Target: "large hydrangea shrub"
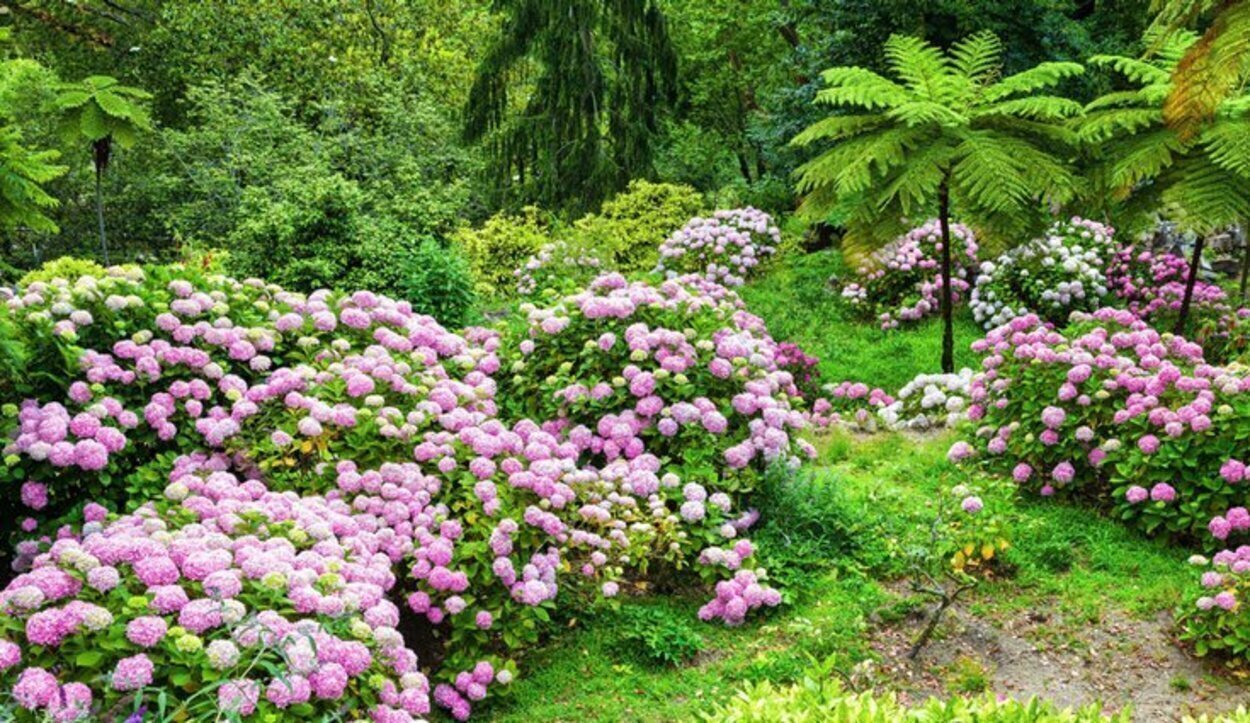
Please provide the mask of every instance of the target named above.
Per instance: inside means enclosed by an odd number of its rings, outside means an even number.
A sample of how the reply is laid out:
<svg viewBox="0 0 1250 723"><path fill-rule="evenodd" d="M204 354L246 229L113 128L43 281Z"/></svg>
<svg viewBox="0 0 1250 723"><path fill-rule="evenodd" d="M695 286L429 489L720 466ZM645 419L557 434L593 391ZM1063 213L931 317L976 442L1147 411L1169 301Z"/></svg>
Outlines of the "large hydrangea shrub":
<svg viewBox="0 0 1250 723"><path fill-rule="evenodd" d="M1159 333L1127 310L1102 309L1092 314L1074 313L1072 325L1060 332L1033 315L1015 318L973 345L983 355L983 373L973 378L968 415L977 425L973 438L956 443L950 454L956 461L973 457L990 467L1011 475L1019 484L1047 495L1065 493L1116 507L1118 515L1149 533L1163 533L1193 540L1202 538L1213 517L1247 502L1250 496L1239 472L1244 440L1250 433L1250 377L1242 371L1211 365L1204 360L1201 347L1180 337Z"/></svg>
<svg viewBox="0 0 1250 723"><path fill-rule="evenodd" d="M841 296L864 316L876 319L884 329L898 328L901 324L920 320L938 311L942 283L940 271L941 245L941 229L938 220L931 220L874 252L857 267L854 280L842 287ZM954 245L952 252L952 296L956 304L967 297L977 266L978 248L974 233L966 226L955 223L949 229Z"/></svg>
<svg viewBox="0 0 1250 723"><path fill-rule="evenodd" d="M766 258L776 253L781 243L781 233L770 215L757 209L749 208L716 211L709 217L694 217L660 244L657 270L670 276L698 274L710 281L727 286L741 286Z"/></svg>
<svg viewBox="0 0 1250 723"><path fill-rule="evenodd" d="M755 519L750 496L767 466L795 464L810 448L793 436L808 420L779 346L729 289L695 276L652 286L609 274L547 308L528 307L525 322L504 335L476 327L454 334L407 304L366 292L301 294L176 267L155 267L19 288L0 316L24 341L23 354L50 360L8 390L5 484L31 538L19 545L21 575L0 596L0 686L12 694L14 716L81 720L123 709L184 704L188 714L216 704L249 720L276 715L368 715L378 721L406 721L438 704L459 718L514 674L514 653L537 639L557 606L605 599L654 571L695 567L716 592L699 616L737 625L754 609L779 604L744 534ZM417 630L434 657L420 660L399 629Z"/></svg>
<svg viewBox="0 0 1250 723"><path fill-rule="evenodd" d="M1108 296L1107 268L1115 255L1114 230L1100 223L1075 216L1069 220L1056 222L1044 235L1014 248L992 261L983 262L972 291L970 305L975 319L989 330L1019 316L1034 313L1052 323L1063 325L1073 310L1092 311L1101 307Z"/></svg>

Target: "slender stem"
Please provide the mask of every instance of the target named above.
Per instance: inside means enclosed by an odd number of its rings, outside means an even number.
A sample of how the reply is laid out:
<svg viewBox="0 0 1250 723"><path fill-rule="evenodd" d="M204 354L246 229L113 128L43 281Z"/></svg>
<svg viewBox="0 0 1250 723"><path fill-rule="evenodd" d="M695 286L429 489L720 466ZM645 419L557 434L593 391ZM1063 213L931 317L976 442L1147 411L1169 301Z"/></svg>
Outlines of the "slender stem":
<svg viewBox="0 0 1250 723"><path fill-rule="evenodd" d="M95 168L96 172L95 187L95 202L99 234L103 256L104 263L106 266L110 265L103 210L102 189L102 176L103 172L99 163L97 163Z"/></svg>
<svg viewBox="0 0 1250 723"><path fill-rule="evenodd" d="M939 217L942 241L940 307L943 324L942 354L941 365L943 373L954 373L954 365L953 293L951 279L951 237L949 225L950 205L949 182L949 171L944 178L939 189Z"/></svg>
<svg viewBox="0 0 1250 723"><path fill-rule="evenodd" d="M1242 247L1242 263L1241 267L1239 288L1241 303L1243 306L1247 304L1248 290L1248 282L1250 282L1250 219L1245 219L1241 225Z"/></svg>
<svg viewBox="0 0 1250 723"><path fill-rule="evenodd" d="M1199 236L1195 243L1181 306L1173 331L1177 336L1184 336L1191 305L1193 291L1195 287L1201 261L1201 256L1204 248L1205 236Z"/></svg>

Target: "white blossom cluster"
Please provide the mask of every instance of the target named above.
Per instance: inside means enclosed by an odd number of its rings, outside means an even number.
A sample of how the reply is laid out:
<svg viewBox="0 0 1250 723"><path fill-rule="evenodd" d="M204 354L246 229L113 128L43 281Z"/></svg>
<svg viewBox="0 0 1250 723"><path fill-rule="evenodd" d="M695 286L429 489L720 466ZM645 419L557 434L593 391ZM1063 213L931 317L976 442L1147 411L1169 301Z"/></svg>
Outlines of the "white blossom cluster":
<svg viewBox="0 0 1250 723"><path fill-rule="evenodd" d="M1114 255L1114 230L1095 221L1075 217L1052 226L1046 234L982 264L971 298L971 306L975 319L986 329L995 328L1016 317L1034 313L1054 323L1064 323L1073 310L1089 311L1099 306L1108 294L1106 270Z"/></svg>
<svg viewBox="0 0 1250 723"><path fill-rule="evenodd" d="M894 430L924 430L953 426L963 419L967 409L969 389L973 375L972 370L965 368L954 374L920 374L900 389L893 403L880 409L878 413L885 427Z"/></svg>

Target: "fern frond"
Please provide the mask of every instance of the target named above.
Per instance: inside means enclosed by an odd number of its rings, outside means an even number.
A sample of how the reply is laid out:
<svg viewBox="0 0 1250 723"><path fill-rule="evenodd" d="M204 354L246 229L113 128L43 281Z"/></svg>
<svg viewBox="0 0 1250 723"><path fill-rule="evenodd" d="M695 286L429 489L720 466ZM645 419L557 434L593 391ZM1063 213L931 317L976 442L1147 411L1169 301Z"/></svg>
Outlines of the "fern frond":
<svg viewBox="0 0 1250 723"><path fill-rule="evenodd" d="M1032 68L1007 77L985 89L984 100L988 102L995 102L1020 93L1029 93L1039 89L1055 86L1067 78L1081 75L1085 69L1080 63L1054 61L1056 62L1044 62Z"/></svg>
<svg viewBox="0 0 1250 723"><path fill-rule="evenodd" d="M951 48L952 68L956 73L970 79L975 85L985 85L1001 71L1002 42L993 32L983 31L962 40Z"/></svg>
<svg viewBox="0 0 1250 723"><path fill-rule="evenodd" d="M817 92L816 98L818 102L830 105L846 105L862 107L869 110L888 107L908 100L911 96L905 88L890 80L868 70L856 67L844 67L827 70L822 76L827 87Z"/></svg>
<svg viewBox="0 0 1250 723"><path fill-rule="evenodd" d="M940 49L922 39L910 36L893 35L886 41L884 53L893 74L900 78L911 92L926 98L933 99L936 94L935 80L948 71L947 61Z"/></svg>
<svg viewBox="0 0 1250 723"><path fill-rule="evenodd" d="M799 133L789 142L794 146L805 146L817 141L836 141L845 139L876 128L885 122L886 118L880 115L850 115L846 116L832 116L817 121Z"/></svg>
<svg viewBox="0 0 1250 723"><path fill-rule="evenodd" d="M856 193L872 185L875 175L886 175L890 168L903 162L908 151L916 145L921 135L920 131L907 128L889 128L876 133L862 135L847 140L798 167L795 172L798 179L797 187L800 192L807 192L823 186L830 186L839 194Z"/></svg>
<svg viewBox="0 0 1250 723"><path fill-rule="evenodd" d="M1226 170L1201 158L1186 159L1176 170L1176 178L1162 193L1162 200L1177 213L1182 224L1200 233L1207 233L1215 229L1242 221L1250 216L1250 180Z"/></svg>
<svg viewBox="0 0 1250 723"><path fill-rule="evenodd" d="M1201 142L1212 162L1230 172L1250 178L1250 120L1220 120L1208 127L1202 136Z"/></svg>
<svg viewBox="0 0 1250 723"><path fill-rule="evenodd" d="M1030 196L1030 185L1025 176L1026 170L1013 152L1013 146L1000 136L975 131L967 136L956 150L959 159L952 169L952 180L958 196L987 212L997 213L1022 205Z"/></svg>
<svg viewBox="0 0 1250 723"><path fill-rule="evenodd" d="M1000 101L978 110L975 117L1002 115L1041 120L1058 121L1081 115L1085 109L1080 103L1069 99L1052 96L1031 96Z"/></svg>
<svg viewBox="0 0 1250 723"><path fill-rule="evenodd" d="M1107 182L1117 197L1126 197L1142 182L1157 177L1176 162L1185 151L1185 147L1171 131L1162 127L1152 132L1141 134L1118 143L1115 147L1114 157L1108 165Z"/></svg>
<svg viewBox="0 0 1250 723"><path fill-rule="evenodd" d="M1223 6L1199 41L1190 48L1177 66L1173 80L1173 89L1164 107L1165 120L1185 138L1193 137L1214 116L1221 103L1250 77L1250 2L1233 2Z"/></svg>
<svg viewBox="0 0 1250 723"><path fill-rule="evenodd" d="M911 155L906 165L899 168L874 199L879 211L883 211L895 205L903 216L911 216L921 211L929 201L935 197L948 169L955 157L955 149L944 141L937 141L926 145Z"/></svg>
<svg viewBox="0 0 1250 723"><path fill-rule="evenodd" d="M1133 135L1147 129L1160 126L1163 120L1161 110L1154 108L1123 108L1087 113L1080 125L1078 133L1083 142L1096 143L1105 141L1117 136Z"/></svg>
<svg viewBox="0 0 1250 723"><path fill-rule="evenodd" d="M955 126L966 125L969 119L945 104L922 100L913 100L896 106L886 111L886 116L910 126L915 126L933 123L946 126Z"/></svg>
<svg viewBox="0 0 1250 723"><path fill-rule="evenodd" d="M1087 62L1091 65L1111 68L1131 81L1140 85L1163 84L1170 83L1172 66L1168 64L1158 64L1140 59L1117 55L1100 55L1091 56Z"/></svg>

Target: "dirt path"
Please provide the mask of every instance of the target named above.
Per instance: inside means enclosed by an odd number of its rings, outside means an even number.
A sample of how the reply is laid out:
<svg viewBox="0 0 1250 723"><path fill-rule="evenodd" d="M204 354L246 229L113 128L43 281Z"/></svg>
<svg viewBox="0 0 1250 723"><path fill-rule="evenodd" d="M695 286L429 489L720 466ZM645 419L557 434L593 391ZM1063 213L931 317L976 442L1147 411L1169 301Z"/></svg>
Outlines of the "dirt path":
<svg viewBox="0 0 1250 723"><path fill-rule="evenodd" d="M1022 700L1036 695L1066 708L1100 701L1111 711L1130 705L1137 721L1179 721L1183 715L1226 712L1250 703L1250 685L1221 673L1217 666L1189 656L1172 640L1170 617L1163 615L1151 621L1138 621L1108 612L1098 624L1058 619L1058 613L1023 612L1005 619L986 620L973 617L963 606L947 616L934 639L913 665L905 657L922 624L919 613L894 624L878 626L872 645L881 658L876 677L882 675L912 701L981 689Z"/></svg>

